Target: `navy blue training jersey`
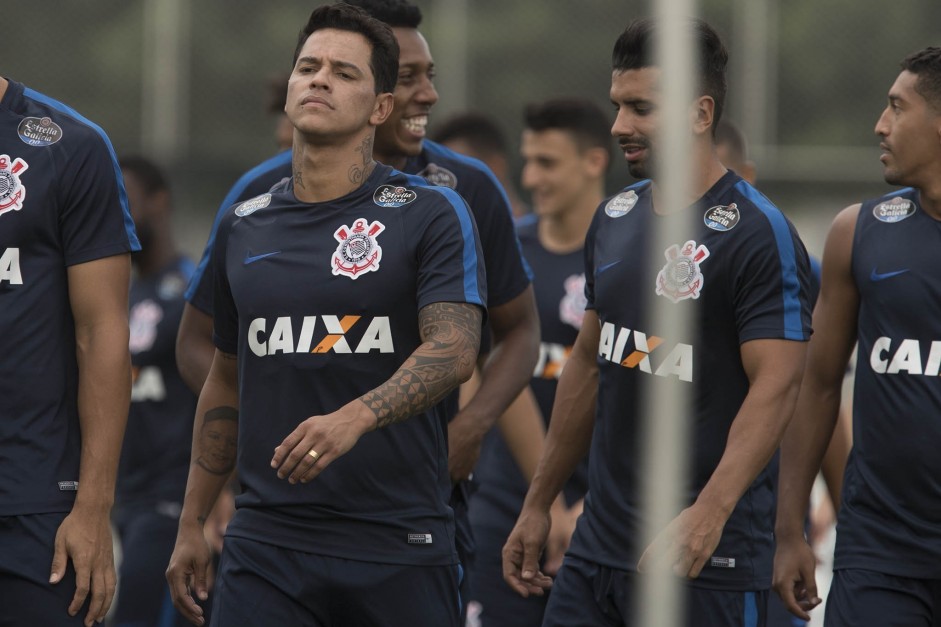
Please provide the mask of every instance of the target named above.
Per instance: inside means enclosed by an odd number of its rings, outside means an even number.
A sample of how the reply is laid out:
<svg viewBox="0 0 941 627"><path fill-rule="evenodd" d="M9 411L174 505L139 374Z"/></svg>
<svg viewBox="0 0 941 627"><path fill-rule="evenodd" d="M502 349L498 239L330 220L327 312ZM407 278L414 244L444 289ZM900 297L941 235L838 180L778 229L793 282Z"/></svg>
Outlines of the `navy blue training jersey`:
<svg viewBox="0 0 941 627"><path fill-rule="evenodd" d="M130 348L134 379L130 407L117 480L117 502L124 506L163 502L182 503L189 468L193 423L197 398L184 383L177 369L175 357L175 343L184 303L183 294L195 267L189 259L179 258L153 276L135 279L131 285L129 302Z"/></svg>
<svg viewBox="0 0 941 627"><path fill-rule="evenodd" d="M4 338L0 370L0 516L70 511L76 493L80 452L80 431L77 403L78 374L74 327L68 292L67 267L140 249L129 214L123 182L111 144L102 129L65 105L11 80L0 105L0 337Z"/></svg>
<svg viewBox="0 0 941 627"><path fill-rule="evenodd" d="M724 452L730 427L750 387L741 361L740 345L756 338L806 341L810 335L809 266L806 252L792 225L768 200L734 173L728 172L699 201L684 211L695 213L688 234L663 251L652 251L650 234L657 218L651 204L651 182L642 180L600 206L586 240L585 262L587 307L596 310L601 325L598 352L599 378L598 403L590 456L589 491L571 546L571 554L609 567L634 570L644 546L640 546L641 431L638 419L653 378L672 386L692 386L691 437L693 458L687 492L690 505L710 478ZM728 521L715 554L692 585L716 589L755 590L769 588L772 568L774 496L770 474L765 468L742 497ZM679 307L690 307L694 326L689 334L663 329L659 321L648 318L646 310L652 298L666 298Z"/></svg>
<svg viewBox="0 0 941 627"><path fill-rule="evenodd" d="M529 219L517 227L524 257L535 271L533 284L540 322L540 354L530 385L544 419L548 424L559 376L573 346L582 322L586 303L585 298L584 254L582 248L563 255L546 250L537 237L538 222ZM507 535L517 520L528 485L499 430L493 428L486 437L474 475L479 487L472 497L471 518L473 525L506 529ZM587 458L579 466L564 488L566 502L570 505L582 498L587 490Z"/></svg>
<svg viewBox="0 0 941 627"><path fill-rule="evenodd" d="M308 204L297 202L292 190L260 196L232 208L220 223L213 257L215 344L224 352L238 354L240 405L237 469L242 489L228 534L317 554L385 563L446 565L455 563L453 514L447 503L450 492L445 415L436 408L363 436L350 452L336 460L309 484L290 485L269 466L274 448L300 423L310 416L330 413L386 381L421 343L417 316L422 308L435 302L464 302L484 306L486 286L473 219L463 200L451 190L428 186L424 180L378 164L364 185L344 197L326 203Z"/></svg>
<svg viewBox="0 0 941 627"><path fill-rule="evenodd" d="M509 201L504 191L490 170L482 162L456 153L434 142L425 139L421 154L408 160L402 171L423 176L430 184L454 189L466 200L472 211L479 234L485 266L495 269L488 274L488 305L494 306L506 303L522 293L530 283L531 273L519 251L519 243L515 235ZM290 151L286 151L255 167L240 178L227 195L219 210L203 256L186 296L189 303L208 314L212 314L212 274L205 269L211 255L218 223L230 205L261 194L283 179L292 176ZM482 340L482 352L486 352L489 339L486 335Z"/></svg>
<svg viewBox="0 0 941 627"><path fill-rule="evenodd" d="M838 519L834 569L857 568L903 577L941 579L941 413L941 278L937 270L936 256L941 244L941 223L922 211L917 191L909 188L861 204L852 247L852 274L860 296L858 320L858 348L853 409L853 447L846 467L841 508Z"/></svg>

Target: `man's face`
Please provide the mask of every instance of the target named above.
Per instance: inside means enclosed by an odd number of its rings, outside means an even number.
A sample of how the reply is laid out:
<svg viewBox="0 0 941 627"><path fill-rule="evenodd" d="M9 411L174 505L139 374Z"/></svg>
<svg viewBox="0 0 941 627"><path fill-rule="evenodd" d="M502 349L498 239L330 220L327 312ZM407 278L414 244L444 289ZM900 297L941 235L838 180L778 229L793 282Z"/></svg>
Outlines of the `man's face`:
<svg viewBox="0 0 941 627"><path fill-rule="evenodd" d="M541 217L563 214L575 207L597 181L597 176L586 153L581 152L572 133L559 129L536 131L527 129L522 133L521 154L524 160L522 175L522 186L531 192L534 213Z"/></svg>
<svg viewBox="0 0 941 627"><path fill-rule="evenodd" d="M358 33L333 29L322 29L311 34L302 48L288 83L287 101L285 110L294 127L304 135L324 137L346 136L359 130L367 125L377 106L374 78L370 67L371 47L367 39Z"/></svg>
<svg viewBox="0 0 941 627"><path fill-rule="evenodd" d="M882 151L880 159L883 165L885 181L891 184L922 187L933 177L941 160L941 147L938 140L941 127L941 113L935 111L915 89L918 76L908 71L902 71L888 93L888 103L877 122L874 131L881 138L880 147Z"/></svg>
<svg viewBox="0 0 941 627"><path fill-rule="evenodd" d="M148 197L136 175L128 171L124 171L123 177L130 213L135 225L135 230L143 249L146 250L152 245L154 229L153 223L154 217L154 202Z"/></svg>
<svg viewBox="0 0 941 627"><path fill-rule="evenodd" d="M200 459L213 471L220 472L229 466L234 459L237 446L237 433L238 425L236 421L225 419L216 419L204 423L200 433Z"/></svg>
<svg viewBox="0 0 941 627"><path fill-rule="evenodd" d="M376 154L388 160L420 154L428 123L428 114L439 98L432 82L435 74L434 65L427 42L417 29L396 27L393 30L400 48L398 80L394 92L394 106L391 115L377 130L375 149Z"/></svg>
<svg viewBox="0 0 941 627"><path fill-rule="evenodd" d="M660 94L659 87L660 69L651 67L613 72L610 98L617 110L617 115L611 131L612 135L616 138L627 162L630 174L637 179L651 178L655 157L653 153L654 144L659 128L659 112Z"/></svg>

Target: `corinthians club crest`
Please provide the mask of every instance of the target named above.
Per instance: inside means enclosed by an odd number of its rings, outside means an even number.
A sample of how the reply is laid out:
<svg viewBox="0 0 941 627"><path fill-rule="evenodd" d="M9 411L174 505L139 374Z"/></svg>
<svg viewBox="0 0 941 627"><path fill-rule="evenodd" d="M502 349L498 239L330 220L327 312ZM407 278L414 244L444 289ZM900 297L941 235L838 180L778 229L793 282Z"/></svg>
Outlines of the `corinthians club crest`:
<svg viewBox="0 0 941 627"><path fill-rule="evenodd" d="M383 251L375 238L385 230L385 226L377 221L367 225L366 219L357 219L352 228L344 225L337 230L334 235L339 244L332 258L332 273L337 276L344 275L354 280L364 273L378 270Z"/></svg>
<svg viewBox="0 0 941 627"><path fill-rule="evenodd" d="M697 245L695 241L689 240L681 247L674 244L664 252L667 262L658 274L656 282L656 293L666 297L675 303L688 299L698 299L704 284L704 278L700 270L700 263L708 257L710 253L705 245Z"/></svg>
<svg viewBox="0 0 941 627"><path fill-rule="evenodd" d="M19 175L29 167L25 161L19 158L11 160L9 155L0 155L0 215L12 211L18 211L22 208L25 197L25 188L20 180Z"/></svg>

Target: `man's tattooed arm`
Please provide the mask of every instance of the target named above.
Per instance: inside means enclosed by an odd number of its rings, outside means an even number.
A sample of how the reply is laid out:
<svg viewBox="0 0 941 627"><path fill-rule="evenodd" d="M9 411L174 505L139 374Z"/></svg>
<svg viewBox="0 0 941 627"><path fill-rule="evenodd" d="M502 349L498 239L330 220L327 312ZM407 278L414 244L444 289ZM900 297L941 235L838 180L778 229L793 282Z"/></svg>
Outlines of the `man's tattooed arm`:
<svg viewBox="0 0 941 627"><path fill-rule="evenodd" d="M423 308L419 314L420 333L423 342L388 381L359 398L376 416L378 428L404 420L433 406L472 374L480 345L482 311L478 306L464 303L434 303Z"/></svg>
<svg viewBox="0 0 941 627"><path fill-rule="evenodd" d="M223 406L212 409L205 413L196 444L197 457L193 462L211 474L227 477L235 469L238 435L238 411L232 407Z"/></svg>

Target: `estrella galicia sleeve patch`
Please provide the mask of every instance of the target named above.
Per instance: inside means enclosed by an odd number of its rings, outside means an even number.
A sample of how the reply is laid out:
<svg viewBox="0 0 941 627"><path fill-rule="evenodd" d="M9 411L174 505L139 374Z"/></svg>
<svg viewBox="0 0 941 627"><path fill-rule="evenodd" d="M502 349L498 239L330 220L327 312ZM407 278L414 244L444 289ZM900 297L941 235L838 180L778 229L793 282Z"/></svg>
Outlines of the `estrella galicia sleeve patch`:
<svg viewBox="0 0 941 627"><path fill-rule="evenodd" d="M708 209L704 215L704 222L707 227L714 230L723 232L728 231L735 227L740 222L740 213L735 202L727 206L715 206Z"/></svg>
<svg viewBox="0 0 941 627"><path fill-rule="evenodd" d="M445 187L452 189L456 189L457 183L457 176L451 171L434 163L430 163L417 175L423 178L431 185Z"/></svg>
<svg viewBox="0 0 941 627"><path fill-rule="evenodd" d="M416 192L405 187L388 185L382 185L374 192L374 203L381 207L394 208L401 207L414 201L417 197Z"/></svg>
<svg viewBox="0 0 941 627"><path fill-rule="evenodd" d="M631 211L638 201L638 196L634 190L628 190L628 191L620 193L609 200L605 207L605 213L612 218L619 218Z"/></svg>
<svg viewBox="0 0 941 627"><path fill-rule="evenodd" d="M62 138L63 132L60 126L53 121L48 117L36 118L38 117L26 117L20 123L17 129L18 136L25 143L31 146L49 146L56 143Z"/></svg>
<svg viewBox="0 0 941 627"><path fill-rule="evenodd" d="M878 220L887 223L894 223L899 222L909 217L915 213L916 209L915 203L910 200L900 197L895 197L890 200L876 205L873 209L873 215Z"/></svg>
<svg viewBox="0 0 941 627"><path fill-rule="evenodd" d="M260 209L267 207L270 203L272 196L269 192L260 196L248 200L240 204L235 210L235 214L240 217L244 217L249 215Z"/></svg>

